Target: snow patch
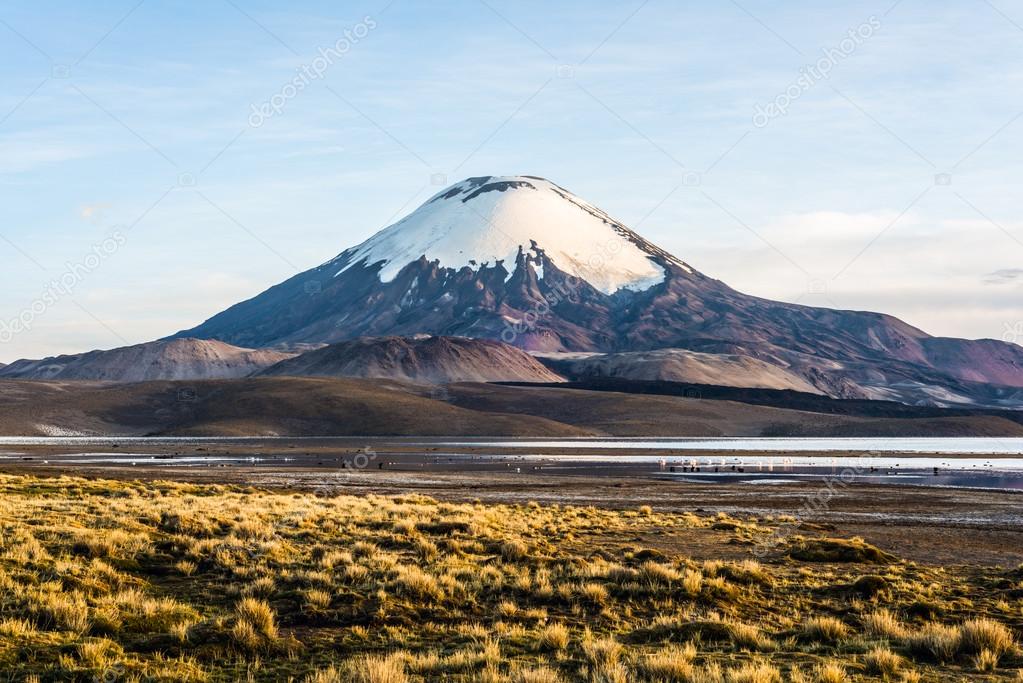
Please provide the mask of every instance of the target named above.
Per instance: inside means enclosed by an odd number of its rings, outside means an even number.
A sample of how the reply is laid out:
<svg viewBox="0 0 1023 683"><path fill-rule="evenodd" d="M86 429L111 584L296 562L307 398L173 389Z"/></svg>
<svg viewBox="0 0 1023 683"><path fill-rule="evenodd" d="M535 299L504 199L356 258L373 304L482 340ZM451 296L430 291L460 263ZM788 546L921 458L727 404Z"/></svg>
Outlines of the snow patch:
<svg viewBox="0 0 1023 683"><path fill-rule="evenodd" d="M61 427L53 425L43 424L34 424L33 427L43 435L49 437L76 437L89 436L86 432Z"/></svg>
<svg viewBox="0 0 1023 683"><path fill-rule="evenodd" d="M667 258L691 273L690 267L655 248L648 254L629 238L633 234L600 210L549 181L529 176L469 178L439 193L408 216L329 262L341 266L335 276L360 263L366 266L381 265L380 278L385 283L393 280L402 268L424 256L446 268L481 268L480 264L495 263L514 264L519 253L544 253L560 270L579 278L608 295L624 288L640 292L664 281L666 272L652 257Z"/></svg>

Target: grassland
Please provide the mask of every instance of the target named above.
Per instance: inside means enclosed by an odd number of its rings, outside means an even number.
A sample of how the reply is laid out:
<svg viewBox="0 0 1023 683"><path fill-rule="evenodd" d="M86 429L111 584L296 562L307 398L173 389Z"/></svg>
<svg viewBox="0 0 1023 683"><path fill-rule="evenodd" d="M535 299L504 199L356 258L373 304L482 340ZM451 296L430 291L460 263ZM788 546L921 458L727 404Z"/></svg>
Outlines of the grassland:
<svg viewBox="0 0 1023 683"><path fill-rule="evenodd" d="M264 681L392 683L423 681L650 683L676 681L719 683L988 680L1023 681L1019 638L1023 624L1023 570L927 566L901 560L860 540L776 533L792 520L586 507L439 502L423 496L332 496L198 484L0 476L0 678L18 681ZM691 560L684 549L713 534L728 560ZM660 550L634 542L653 534L665 540ZM771 547L761 561L753 559L753 548Z"/></svg>

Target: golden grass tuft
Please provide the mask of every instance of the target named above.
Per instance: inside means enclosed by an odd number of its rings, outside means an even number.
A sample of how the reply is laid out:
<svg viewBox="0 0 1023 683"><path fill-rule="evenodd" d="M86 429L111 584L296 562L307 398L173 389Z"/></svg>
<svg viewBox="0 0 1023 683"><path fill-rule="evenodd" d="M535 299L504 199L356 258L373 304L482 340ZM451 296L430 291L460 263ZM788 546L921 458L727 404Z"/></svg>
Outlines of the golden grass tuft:
<svg viewBox="0 0 1023 683"><path fill-rule="evenodd" d="M962 654L969 655L978 655L986 651L998 659L1014 649L1015 643L1012 632L1001 623L988 619L981 618L966 621L959 627L960 637L959 649Z"/></svg>
<svg viewBox="0 0 1023 683"><path fill-rule="evenodd" d="M879 610L868 614L862 617L863 628L870 635L891 640L902 640L906 638L908 634L908 630L894 614L887 610Z"/></svg>
<svg viewBox="0 0 1023 683"><path fill-rule="evenodd" d="M570 632L567 626L561 623L552 623L542 628L538 634L537 643L540 650L558 652L567 649L570 641Z"/></svg>
<svg viewBox="0 0 1023 683"><path fill-rule="evenodd" d="M61 593L37 591L29 594L30 609L35 616L41 628L49 630L57 630L84 633L90 628L89 608L84 598L76 593Z"/></svg>
<svg viewBox="0 0 1023 683"><path fill-rule="evenodd" d="M517 562L526 558L529 553L529 548L527 544L521 540L517 539L511 539L506 541L501 545L500 550L501 557L507 562Z"/></svg>
<svg viewBox="0 0 1023 683"><path fill-rule="evenodd" d="M16 639L26 638L35 635L37 632L33 624L26 619L6 617L0 620L0 637Z"/></svg>
<svg viewBox="0 0 1023 683"><path fill-rule="evenodd" d="M85 667L92 670L101 670L111 668L118 660L123 653L121 646L117 643L104 638L96 638L82 641L76 646L78 658Z"/></svg>
<svg viewBox="0 0 1023 683"><path fill-rule="evenodd" d="M510 679L496 678L492 678L490 683L504 683L505 680L509 680L513 683L564 683L564 678L556 671L546 666L536 666L523 668L516 670Z"/></svg>
<svg viewBox="0 0 1023 683"><path fill-rule="evenodd" d="M769 664L761 662L752 662L729 670L726 679L728 683L782 683L783 679L779 669Z"/></svg>
<svg viewBox="0 0 1023 683"><path fill-rule="evenodd" d="M582 599L589 603L596 605L603 605L608 602L610 595L606 587L598 583L588 582L579 587L579 594Z"/></svg>
<svg viewBox="0 0 1023 683"><path fill-rule="evenodd" d="M409 679L405 669L405 653L393 653L386 656L363 656L349 663L347 670L347 677L343 679L344 683L408 683Z"/></svg>
<svg viewBox="0 0 1023 683"><path fill-rule="evenodd" d="M332 666L327 668L316 671L305 676L302 680L303 683L343 683L342 675L342 671Z"/></svg>
<svg viewBox="0 0 1023 683"><path fill-rule="evenodd" d="M817 665L814 669L814 679L819 683L846 683L850 680L846 668L837 662L827 662Z"/></svg>
<svg viewBox="0 0 1023 683"><path fill-rule="evenodd" d="M824 538L809 539L795 538L788 554L794 559L806 562L816 562L839 563L839 562L888 564L897 561L894 556L868 543L861 538L846 539Z"/></svg>
<svg viewBox="0 0 1023 683"><path fill-rule="evenodd" d="M972 659L973 665L976 670L980 672L994 672L997 668L1001 657L994 651L985 649L976 654Z"/></svg>
<svg viewBox="0 0 1023 683"><path fill-rule="evenodd" d="M849 627L842 621L832 616L818 616L808 618L802 625L801 634L803 638L809 641L819 643L835 644L846 638L849 634Z"/></svg>
<svg viewBox="0 0 1023 683"><path fill-rule="evenodd" d="M316 589L309 589L304 594L304 603L308 608L316 610L324 610L328 609L332 601L332 597L330 593L324 590Z"/></svg>
<svg viewBox="0 0 1023 683"><path fill-rule="evenodd" d="M582 643L582 649L584 656L588 663L589 672L589 679L595 683L629 683L629 672L622 660L625 651L621 644L612 637L595 638L588 631L584 636Z"/></svg>
<svg viewBox="0 0 1023 683"><path fill-rule="evenodd" d="M954 660L960 645L960 630L955 627L932 623L928 623L917 631L910 634L907 638L907 646L914 655L940 663L948 663Z"/></svg>
<svg viewBox="0 0 1023 683"><path fill-rule="evenodd" d="M688 643L684 646L672 645L643 656L639 661L638 669L647 679L659 681L686 681L691 679L695 673L694 663L697 655L697 649L692 643Z"/></svg>
<svg viewBox="0 0 1023 683"><path fill-rule="evenodd" d="M890 678L896 675L904 666L904 659L898 654L887 648L881 647L875 647L864 656L864 662L869 673L882 676L886 678Z"/></svg>
<svg viewBox="0 0 1023 683"><path fill-rule="evenodd" d="M276 639L278 635L276 623L276 616L271 606L264 601L253 598L244 598L238 604L235 612L239 623L248 623L257 634L271 640Z"/></svg>
<svg viewBox="0 0 1023 683"><path fill-rule="evenodd" d="M395 588L399 594L412 599L424 599L434 601L442 599L444 594L435 576L415 566L401 565L396 568L394 579Z"/></svg>

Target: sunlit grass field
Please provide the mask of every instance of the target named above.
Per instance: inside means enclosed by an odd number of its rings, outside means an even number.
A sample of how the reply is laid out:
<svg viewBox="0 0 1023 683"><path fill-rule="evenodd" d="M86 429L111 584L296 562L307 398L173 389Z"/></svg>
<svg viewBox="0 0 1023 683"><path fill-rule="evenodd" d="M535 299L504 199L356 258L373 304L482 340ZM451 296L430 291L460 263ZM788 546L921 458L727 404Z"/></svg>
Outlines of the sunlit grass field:
<svg viewBox="0 0 1023 683"><path fill-rule="evenodd" d="M903 561L858 540L775 533L793 520L664 513L646 507L634 510L438 502L425 497L333 496L163 482L142 483L0 476L0 681L281 681L387 683L425 681L650 683L676 681L708 683L984 680L1023 681L1018 643L1023 623L1023 572L1016 568L926 567ZM762 561L752 559L757 547L772 547Z"/></svg>

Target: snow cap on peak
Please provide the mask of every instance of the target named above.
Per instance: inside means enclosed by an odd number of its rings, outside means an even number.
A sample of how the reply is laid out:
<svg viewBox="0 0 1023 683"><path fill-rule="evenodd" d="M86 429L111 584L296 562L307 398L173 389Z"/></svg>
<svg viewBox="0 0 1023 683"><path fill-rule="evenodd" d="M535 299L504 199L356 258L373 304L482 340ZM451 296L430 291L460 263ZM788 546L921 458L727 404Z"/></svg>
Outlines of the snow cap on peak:
<svg viewBox="0 0 1023 683"><path fill-rule="evenodd" d="M560 270L582 279L607 295L622 289L643 290L664 281L665 271L652 257L666 255L644 243L607 214L550 181L534 176L484 176L467 178L439 192L412 213L355 248L347 250L332 262L341 266L338 274L359 263L368 266L381 263L380 278L385 282L392 280L406 265L424 256L446 268L480 267L501 262L509 272L514 271L518 252L537 254L542 251Z"/></svg>

